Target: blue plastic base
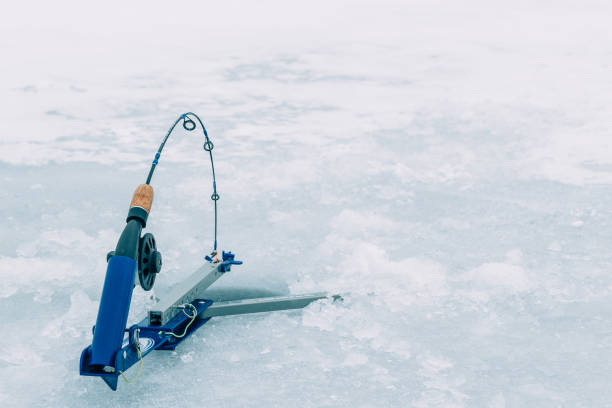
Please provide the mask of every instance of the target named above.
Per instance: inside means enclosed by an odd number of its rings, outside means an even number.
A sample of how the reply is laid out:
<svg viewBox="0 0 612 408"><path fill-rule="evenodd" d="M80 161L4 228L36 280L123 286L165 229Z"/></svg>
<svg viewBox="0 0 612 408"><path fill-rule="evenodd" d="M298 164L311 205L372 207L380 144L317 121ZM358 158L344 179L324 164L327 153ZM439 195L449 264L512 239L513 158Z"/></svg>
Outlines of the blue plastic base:
<svg viewBox="0 0 612 408"><path fill-rule="evenodd" d="M112 390L116 390L120 372L124 372L139 361L138 353L135 345L136 337L138 337L141 354L143 358L154 350L173 350L196 330L211 319L196 319L189 327L183 337L178 338L165 333L169 332L179 335L184 334L186 325L192 320L184 313L179 313L164 326L148 326L148 317L127 329L128 335L124 340L122 347L115 354L113 372L107 372L96 366L91 366L91 345L84 349L80 359L80 374L86 376L100 376ZM196 308L198 316L214 302L210 300L198 299L190 303Z"/></svg>

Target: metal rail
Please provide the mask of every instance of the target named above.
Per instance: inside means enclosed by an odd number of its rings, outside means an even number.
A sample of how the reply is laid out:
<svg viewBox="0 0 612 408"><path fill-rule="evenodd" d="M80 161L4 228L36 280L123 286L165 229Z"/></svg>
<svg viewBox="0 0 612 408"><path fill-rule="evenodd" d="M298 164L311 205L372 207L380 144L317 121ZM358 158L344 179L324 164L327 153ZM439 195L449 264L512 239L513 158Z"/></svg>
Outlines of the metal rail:
<svg viewBox="0 0 612 408"><path fill-rule="evenodd" d="M195 299L204 298L203 292L225 273L221 271L222 264L207 264L199 268L186 279L176 286L155 305L153 306L148 315L149 319L149 325L153 326L164 325L174 317L178 313L183 311L180 306L191 302Z"/></svg>
<svg viewBox="0 0 612 408"><path fill-rule="evenodd" d="M324 293L316 293L312 294L259 298L215 302L200 314L198 315L198 319L207 319L213 317L235 315L265 312L284 310L298 309L303 308L315 301L329 297Z"/></svg>

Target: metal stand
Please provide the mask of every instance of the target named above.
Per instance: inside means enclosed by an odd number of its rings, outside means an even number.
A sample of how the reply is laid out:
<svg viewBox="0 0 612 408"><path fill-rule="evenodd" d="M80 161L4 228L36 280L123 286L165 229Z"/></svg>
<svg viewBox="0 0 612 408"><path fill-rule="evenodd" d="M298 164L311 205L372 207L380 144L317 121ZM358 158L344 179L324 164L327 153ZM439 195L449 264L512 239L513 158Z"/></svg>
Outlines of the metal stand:
<svg viewBox="0 0 612 408"><path fill-rule="evenodd" d="M82 351L80 362L80 374L87 376L100 376L112 390L117 390L118 376L154 350L173 350L196 330L214 317L296 309L302 308L317 300L327 298L327 294L321 293L215 302L201 298L203 291L211 285L220 277L230 271L231 265L238 264L232 253L224 253L223 262L208 264L200 268L156 304L149 312L145 319L125 330L124 340L121 348L116 352L113 366L99 367L89 365L93 347L89 346Z"/></svg>

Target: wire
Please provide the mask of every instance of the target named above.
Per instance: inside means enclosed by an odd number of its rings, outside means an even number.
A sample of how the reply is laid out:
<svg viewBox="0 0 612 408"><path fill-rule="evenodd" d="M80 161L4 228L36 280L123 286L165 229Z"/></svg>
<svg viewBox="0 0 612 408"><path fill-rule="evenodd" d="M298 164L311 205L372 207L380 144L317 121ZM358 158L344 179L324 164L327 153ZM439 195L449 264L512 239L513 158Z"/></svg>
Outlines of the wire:
<svg viewBox="0 0 612 408"><path fill-rule="evenodd" d="M184 331L180 336L172 332L158 332L158 336L164 334L173 336L176 338L182 338L186 335L189 328L193 323L198 313L197 309L193 304L189 303L182 306L186 307L189 306L193 312L193 315L188 315L183 308L183 313L191 319L185 327ZM133 343L136 348L139 359L139 367L136 376L132 379L128 379L125 375L123 371L118 371L124 380L128 383L132 383L136 381L139 377L142 370L143 364L143 359L139 343Z"/></svg>
<svg viewBox="0 0 612 408"><path fill-rule="evenodd" d="M139 367L136 376L132 379L128 379L125 375L123 371L119 371L120 374L124 380L128 383L132 383L136 381L139 377L142 370L143 364L143 358L140 349L140 347L138 343L134 343L134 344L136 348L139 359Z"/></svg>
<svg viewBox="0 0 612 408"><path fill-rule="evenodd" d="M213 192L211 199L214 203L214 241L213 250L217 249L218 214L218 209L217 202L220 198L216 188L216 177L212 152L214 145L210 139L203 123L199 116L192 112L186 112L177 118L168 131L161 143L156 153L146 180L146 185L150 184L153 174L165 145L172 132L181 119L183 120L183 128L188 131L192 131L196 128L196 124L190 116L193 116L199 123L203 131L205 142L203 145L204 150L208 152L210 159L212 172Z"/></svg>
<svg viewBox="0 0 612 408"><path fill-rule="evenodd" d="M192 309L193 313L193 315L188 315L183 311L184 314L191 319L185 328L183 334L179 335L178 335L173 332L164 332L160 331L159 330L158 335L164 334L173 336L176 338L181 338L185 336L186 335L189 328L194 321L198 314L197 309L193 304L189 303L182 306L188 306Z"/></svg>

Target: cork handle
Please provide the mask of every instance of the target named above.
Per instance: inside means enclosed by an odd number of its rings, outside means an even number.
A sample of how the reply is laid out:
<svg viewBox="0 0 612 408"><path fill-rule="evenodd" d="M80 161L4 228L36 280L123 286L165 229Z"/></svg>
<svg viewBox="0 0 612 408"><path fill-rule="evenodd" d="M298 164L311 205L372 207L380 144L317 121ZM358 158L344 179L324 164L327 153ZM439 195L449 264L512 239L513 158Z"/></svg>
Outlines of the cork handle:
<svg viewBox="0 0 612 408"><path fill-rule="evenodd" d="M148 212L150 212L154 194L153 189L150 185L146 184L139 185L134 193L130 206L130 208L135 207L140 207L144 208Z"/></svg>

